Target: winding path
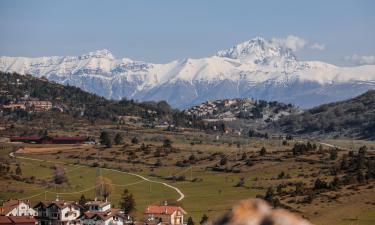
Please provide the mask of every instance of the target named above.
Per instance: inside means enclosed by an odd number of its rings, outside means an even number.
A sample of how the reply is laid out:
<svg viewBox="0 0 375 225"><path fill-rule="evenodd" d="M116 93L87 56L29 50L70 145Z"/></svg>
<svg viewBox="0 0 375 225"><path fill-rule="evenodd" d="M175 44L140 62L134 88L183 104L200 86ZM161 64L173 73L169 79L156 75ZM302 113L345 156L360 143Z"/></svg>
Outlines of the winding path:
<svg viewBox="0 0 375 225"><path fill-rule="evenodd" d="M184 193L178 188L164 182L151 180L150 179L138 174L129 172L126 172L114 169L102 168L104 170L117 172L139 177L141 179L148 182L161 184L167 187L172 189L178 193L179 195L179 199L178 197L177 201L180 201L184 199L185 197ZM44 160L32 158L27 157L19 156L16 157L14 153L12 152L8 155L13 158L14 157L21 159L36 161L43 162L55 163L71 165L76 166L78 165L63 162L59 161L54 161ZM90 167L85 165L80 165L78 166L88 167Z"/></svg>
<svg viewBox="0 0 375 225"><path fill-rule="evenodd" d="M351 150L337 145L336 145L323 142L318 142L319 144L324 145L328 147L335 148L339 148L345 150Z"/></svg>

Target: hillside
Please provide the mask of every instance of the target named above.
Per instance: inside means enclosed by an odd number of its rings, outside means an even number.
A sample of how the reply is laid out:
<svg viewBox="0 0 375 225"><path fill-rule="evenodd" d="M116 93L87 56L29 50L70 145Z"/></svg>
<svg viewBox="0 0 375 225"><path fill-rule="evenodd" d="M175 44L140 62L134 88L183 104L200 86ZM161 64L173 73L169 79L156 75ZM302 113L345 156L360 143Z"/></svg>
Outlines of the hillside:
<svg viewBox="0 0 375 225"><path fill-rule="evenodd" d="M313 108L299 115L288 116L275 123L274 126L282 130L283 132L300 135L312 135L328 137L347 137L361 139L368 139L375 140L375 90L371 90L359 96L349 100L334 103L326 104Z"/></svg>
<svg viewBox="0 0 375 225"><path fill-rule="evenodd" d="M13 103L24 102L28 99L36 99L45 101L49 101L53 104L54 108L58 108L61 111L74 117L82 117L92 121L99 119L106 120L115 120L120 116L135 116L150 120L161 119L170 120L173 118L173 114L178 112L174 110L165 102L158 102L138 103L131 100L123 99L119 101L112 100L108 100L103 97L83 91L79 88L71 86L66 86L49 81L44 78L37 78L27 75L26 76L15 73L6 73L0 72L0 88L1 92L0 99L0 105ZM17 113L22 117L23 113Z"/></svg>
<svg viewBox="0 0 375 225"><path fill-rule="evenodd" d="M258 37L234 46L207 57L195 59L191 58L176 60L163 64L159 64L137 61L127 58L117 58L108 50L99 50L78 56L59 56L32 58L0 56L0 71L13 72L24 74L30 74L36 77L44 76L50 80L66 85L71 85L106 98L119 100L124 97L141 101L157 101L164 100L174 107L185 109L209 100L236 98L251 98L290 103L303 108L308 108L326 103L348 99L375 88L375 65L368 65L353 67L340 67L323 62L315 61L299 61L292 50L277 42Z"/></svg>

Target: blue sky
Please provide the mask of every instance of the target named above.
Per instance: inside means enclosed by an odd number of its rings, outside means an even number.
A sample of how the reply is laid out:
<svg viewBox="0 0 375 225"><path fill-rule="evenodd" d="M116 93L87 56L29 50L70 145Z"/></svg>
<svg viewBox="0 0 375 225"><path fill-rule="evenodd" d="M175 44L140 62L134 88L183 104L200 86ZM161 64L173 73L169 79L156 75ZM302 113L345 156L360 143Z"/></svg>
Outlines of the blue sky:
<svg viewBox="0 0 375 225"><path fill-rule="evenodd" d="M31 0L27 1L17 0L0 0L0 55L17 56L78 55L98 49L108 48L116 57L124 57L151 62L167 62L174 59L190 57L195 58L213 55L216 51L230 47L240 42L259 36L269 39L282 38L292 34L308 41L304 48L296 53L300 59L321 60L341 65L357 63L353 54L359 59L363 56L370 57L369 64L375 53L375 1L355 0L350 1L340 0L325 0L251 1L229 0L225 1L215 0L208 1L198 0L181 1L171 0L159 1L155 0L111 1L78 0L50 1ZM317 44L325 50L310 49L313 44Z"/></svg>

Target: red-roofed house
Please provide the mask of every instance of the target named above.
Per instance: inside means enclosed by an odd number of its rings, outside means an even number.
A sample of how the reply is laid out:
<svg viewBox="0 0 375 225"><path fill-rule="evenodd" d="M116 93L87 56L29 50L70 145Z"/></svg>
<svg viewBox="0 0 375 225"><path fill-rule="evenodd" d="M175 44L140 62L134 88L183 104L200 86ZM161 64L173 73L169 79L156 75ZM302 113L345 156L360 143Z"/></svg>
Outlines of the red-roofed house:
<svg viewBox="0 0 375 225"><path fill-rule="evenodd" d="M26 136L22 137L10 137L10 141L12 142L16 142L33 143L40 144L45 142L42 137L38 136Z"/></svg>
<svg viewBox="0 0 375 225"><path fill-rule="evenodd" d="M160 223L174 225L180 225L184 224L184 215L187 214L181 207L177 206L173 206L165 204L166 205L150 205L145 208L144 214L148 222L154 222L158 224Z"/></svg>
<svg viewBox="0 0 375 225"><path fill-rule="evenodd" d="M37 224L37 220L35 218L28 216L0 216L0 225L35 225Z"/></svg>
<svg viewBox="0 0 375 225"><path fill-rule="evenodd" d="M19 200L9 200L5 202L4 201L3 206L0 207L0 215L5 216L37 216L37 212L26 202Z"/></svg>

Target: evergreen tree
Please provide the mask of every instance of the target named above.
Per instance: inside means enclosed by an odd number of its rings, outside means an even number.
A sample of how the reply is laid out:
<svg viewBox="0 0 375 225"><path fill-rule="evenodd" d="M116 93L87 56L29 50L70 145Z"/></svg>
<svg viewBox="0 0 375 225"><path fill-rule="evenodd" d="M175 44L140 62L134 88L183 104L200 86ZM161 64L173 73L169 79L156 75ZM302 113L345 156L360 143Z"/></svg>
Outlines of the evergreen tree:
<svg viewBox="0 0 375 225"><path fill-rule="evenodd" d="M366 179L365 181L365 177L362 171L360 170L358 170L357 177L357 181L361 184L365 183Z"/></svg>
<svg viewBox="0 0 375 225"><path fill-rule="evenodd" d="M15 171L16 173L16 175L22 175L22 170L20 166L21 165L17 165L17 167Z"/></svg>
<svg viewBox="0 0 375 225"><path fill-rule="evenodd" d="M127 216L135 210L135 200L132 193L129 192L128 189L124 189L124 190L121 196L120 203L120 207L124 212Z"/></svg>
<svg viewBox="0 0 375 225"><path fill-rule="evenodd" d="M205 224L208 220L209 219L207 215L205 214L204 213L201 219L200 224L201 225Z"/></svg>
<svg viewBox="0 0 375 225"><path fill-rule="evenodd" d="M259 153L260 153L260 156L265 156L267 152L265 147L262 147Z"/></svg>
<svg viewBox="0 0 375 225"><path fill-rule="evenodd" d="M100 137L100 144L105 145L107 147L112 147L112 143L109 137L109 136L108 132L104 131L102 131Z"/></svg>
<svg viewBox="0 0 375 225"><path fill-rule="evenodd" d="M328 186L326 182L321 180L318 178L317 179L314 184L314 188L312 189L317 190L322 189L326 189Z"/></svg>
<svg viewBox="0 0 375 225"><path fill-rule="evenodd" d="M79 205L83 207L82 208L81 211L84 212L88 210L87 206L86 205L87 201L84 195L82 194L79 200Z"/></svg>
<svg viewBox="0 0 375 225"><path fill-rule="evenodd" d="M270 203L274 202L273 201L274 195L274 190L272 186L270 186L267 190L266 194L264 198L264 200L265 200Z"/></svg>
<svg viewBox="0 0 375 225"><path fill-rule="evenodd" d="M170 139L165 139L163 142L163 147L166 148L171 148L172 147L172 143Z"/></svg>
<svg viewBox="0 0 375 225"><path fill-rule="evenodd" d="M337 149L335 148L336 149L332 149L330 152L330 160L336 160L337 156Z"/></svg>
<svg viewBox="0 0 375 225"><path fill-rule="evenodd" d="M138 138L137 137L133 137L131 140L131 143L134 144L138 144L139 142Z"/></svg>
<svg viewBox="0 0 375 225"><path fill-rule="evenodd" d="M364 168L365 166L366 156L365 158L366 154L367 148L366 146L363 146L359 148L357 156L357 169L360 170Z"/></svg>
<svg viewBox="0 0 375 225"><path fill-rule="evenodd" d="M222 157L220 161L220 165L225 165L227 162L227 157L223 156L225 157Z"/></svg>
<svg viewBox="0 0 375 225"><path fill-rule="evenodd" d="M154 165L154 166L158 167L162 166L162 162L161 162L160 158L159 157Z"/></svg>
<svg viewBox="0 0 375 225"><path fill-rule="evenodd" d="M82 206L86 206L84 205L88 202L87 201L84 195L82 194L79 200L79 204Z"/></svg>
<svg viewBox="0 0 375 225"><path fill-rule="evenodd" d="M114 139L114 141L116 145L120 145L123 144L124 139L121 133L117 133Z"/></svg>
<svg viewBox="0 0 375 225"><path fill-rule="evenodd" d="M242 160L246 160L247 159L247 155L246 152L243 152L241 159Z"/></svg>
<svg viewBox="0 0 375 225"><path fill-rule="evenodd" d="M187 225L194 225L194 222L191 216L188 218Z"/></svg>

